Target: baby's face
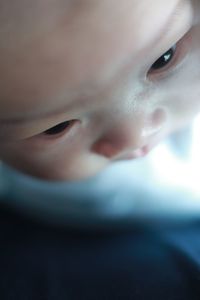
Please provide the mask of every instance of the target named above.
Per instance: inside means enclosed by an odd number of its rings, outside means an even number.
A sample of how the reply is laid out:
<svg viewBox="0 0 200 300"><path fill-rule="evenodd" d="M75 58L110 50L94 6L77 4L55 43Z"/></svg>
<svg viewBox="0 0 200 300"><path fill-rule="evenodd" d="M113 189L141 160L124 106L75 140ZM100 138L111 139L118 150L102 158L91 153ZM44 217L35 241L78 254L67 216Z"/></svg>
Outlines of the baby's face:
<svg viewBox="0 0 200 300"><path fill-rule="evenodd" d="M56 0L15 0L15 8L10 0L0 0L1 11L0 52L0 158L9 164L24 172L40 178L54 180L78 180L92 176L113 162L123 159L136 158L144 155L165 136L185 125L200 111L200 5L198 0L93 0L71 0L66 1Z"/></svg>

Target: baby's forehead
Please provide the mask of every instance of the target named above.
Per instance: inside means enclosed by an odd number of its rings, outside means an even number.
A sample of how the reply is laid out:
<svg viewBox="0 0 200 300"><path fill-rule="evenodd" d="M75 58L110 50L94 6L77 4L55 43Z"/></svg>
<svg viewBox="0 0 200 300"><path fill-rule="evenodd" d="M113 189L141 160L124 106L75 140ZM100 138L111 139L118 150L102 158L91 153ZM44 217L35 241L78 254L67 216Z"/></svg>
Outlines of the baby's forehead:
<svg viewBox="0 0 200 300"><path fill-rule="evenodd" d="M110 19L111 26L114 21L117 26L126 15L131 15L131 18L136 20L133 25L138 26L145 22L146 18L149 16L151 17L153 13L158 13L153 9L163 5L164 0L138 0L59 0L14 0L16 1L8 0L0 0L0 41L8 42L12 45L12 40L18 39L18 43L20 42L20 38L25 39L29 38L39 33L41 36L44 31L44 34L52 28L57 23L62 22L70 25L70 23L83 19L87 20L88 16L93 15L92 20L92 24L100 24L100 26L109 26L109 22L106 25L104 21L109 20L108 16L116 15L116 19ZM168 7L173 5L179 0L168 0ZM104 28L108 31L109 31L109 28ZM132 28L133 32L136 28Z"/></svg>
<svg viewBox="0 0 200 300"><path fill-rule="evenodd" d="M53 18L54 20L58 17L64 15L71 15L75 16L75 12L78 13L91 13L91 11L100 12L103 10L108 12L112 14L113 10L123 9L129 10L129 9L133 10L133 6L136 14L138 13L138 9L143 10L145 6L152 5L158 1L148 0L152 4L145 5L146 0L84 0L20 0L11 1L13 0L0 0L0 23L8 27L13 25L22 26L26 23L28 24L41 22L41 19L45 19L44 20ZM178 0L171 0L175 2ZM161 3L164 0L160 0ZM145 12L148 13L148 10Z"/></svg>
<svg viewBox="0 0 200 300"><path fill-rule="evenodd" d="M63 15L67 15L71 13L72 6L75 6L76 0L14 0L16 1L8 0L0 0L0 45L2 40L4 41L11 39L15 39L15 35L17 35L17 38L26 38L26 36L51 27L54 23L58 19Z"/></svg>
<svg viewBox="0 0 200 300"><path fill-rule="evenodd" d="M14 5L11 5L12 0L0 0L1 7L5 9L1 11L0 23L4 18L6 26L0 28L0 66L4 80L0 82L0 88L1 106L0 117L9 119L24 115L43 113L60 109L67 101L68 107L73 101L73 109L77 103L71 95L75 90L77 99L81 98L82 92L86 86L92 86L96 96L96 84L98 84L99 92L103 94L107 86L117 78L121 78L123 68L123 74L135 72L149 55L145 54L141 59L141 49L152 50L150 46L158 35L161 29L167 25L169 18L174 11L178 3L185 1L183 0L157 0L74 0L70 1L66 0L15 0ZM9 51L2 51L4 44L1 34L5 36L9 45ZM90 97L95 99L98 108L98 97ZM74 3L71 7L67 7L67 3ZM28 43L20 42L27 39ZM15 32L20 34L20 38ZM149 64L154 63L149 60ZM126 62L127 69L124 68ZM159 43L155 43L157 47Z"/></svg>

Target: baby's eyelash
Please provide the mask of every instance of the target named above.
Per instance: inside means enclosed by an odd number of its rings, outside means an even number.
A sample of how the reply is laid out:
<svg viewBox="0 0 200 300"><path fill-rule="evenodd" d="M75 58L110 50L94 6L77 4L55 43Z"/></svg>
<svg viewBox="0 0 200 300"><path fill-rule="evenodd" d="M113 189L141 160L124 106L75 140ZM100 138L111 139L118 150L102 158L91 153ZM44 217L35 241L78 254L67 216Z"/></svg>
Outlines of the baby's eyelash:
<svg viewBox="0 0 200 300"><path fill-rule="evenodd" d="M51 127L51 128L44 131L43 134L48 135L52 135L50 136L56 135L61 133L67 129L69 129L69 128L72 124L71 125L71 121L67 121L60 123L55 126Z"/></svg>
<svg viewBox="0 0 200 300"><path fill-rule="evenodd" d="M70 121L66 121L59 123L56 125L44 131L36 136L35 137L35 138L49 139L56 139L61 137L69 133L76 123L80 121L76 120L68 120Z"/></svg>
<svg viewBox="0 0 200 300"><path fill-rule="evenodd" d="M177 50L177 46L175 45L172 47L156 60L152 66L151 65L150 71L153 71L162 70L171 63L171 62L176 54Z"/></svg>
<svg viewBox="0 0 200 300"><path fill-rule="evenodd" d="M150 68L147 73L147 77L153 80L155 80L165 76L165 75L169 73L169 71L173 71L183 60L186 56L189 51L189 44L190 32L187 32L180 40L164 53L154 62ZM171 58L168 63L166 62L164 66L159 68L159 63L161 63L165 55L167 60L168 57L169 59L171 54ZM154 69L154 66L158 66L157 68L155 67Z"/></svg>
<svg viewBox="0 0 200 300"><path fill-rule="evenodd" d="M172 47L156 60L149 70L147 75L151 77L163 76L164 75L168 72L167 71L171 70L176 66L178 62L181 58L179 54L180 54L180 46L181 45L177 44ZM162 63L163 65L162 67L161 65ZM159 66L160 65L160 68Z"/></svg>

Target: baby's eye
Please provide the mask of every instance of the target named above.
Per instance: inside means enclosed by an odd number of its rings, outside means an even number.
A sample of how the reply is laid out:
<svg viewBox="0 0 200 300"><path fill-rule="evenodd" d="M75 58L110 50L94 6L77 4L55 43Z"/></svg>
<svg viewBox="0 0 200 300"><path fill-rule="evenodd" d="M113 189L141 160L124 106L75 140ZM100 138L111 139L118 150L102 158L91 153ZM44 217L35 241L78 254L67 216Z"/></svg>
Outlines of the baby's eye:
<svg viewBox="0 0 200 300"><path fill-rule="evenodd" d="M45 130L42 134L49 135L54 136L52 135L57 135L63 132L67 129L70 129L74 122L74 120L72 121L67 121L60 123L59 124L55 126L50 128L50 129Z"/></svg>
<svg viewBox="0 0 200 300"><path fill-rule="evenodd" d="M37 143L38 142L39 144L46 141L47 142L53 142L58 140L64 136L68 136L68 134L72 137L78 131L76 130L80 127L77 125L80 125L80 120L74 119L73 120L62 122L54 126L49 128L42 132L29 138L31 140Z"/></svg>
<svg viewBox="0 0 200 300"><path fill-rule="evenodd" d="M147 71L147 76L148 78L148 74L151 79L158 78L164 78L166 73L170 73L167 71L170 71L177 70L180 65L184 62L190 52L192 43L192 27L191 30L190 30L183 35L173 46L156 60L151 66L148 72Z"/></svg>
<svg viewBox="0 0 200 300"><path fill-rule="evenodd" d="M160 57L157 59L151 67L149 71L149 73L156 71L162 70L163 69L170 64L174 57L176 53L177 47L175 44L173 47L172 47Z"/></svg>

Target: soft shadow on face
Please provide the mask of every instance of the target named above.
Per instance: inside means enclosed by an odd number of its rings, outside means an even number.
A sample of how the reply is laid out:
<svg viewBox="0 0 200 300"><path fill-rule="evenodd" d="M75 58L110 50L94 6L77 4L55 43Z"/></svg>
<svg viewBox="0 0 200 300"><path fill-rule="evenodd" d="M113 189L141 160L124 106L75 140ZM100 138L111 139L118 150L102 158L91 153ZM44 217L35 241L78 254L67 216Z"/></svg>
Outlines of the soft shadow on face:
<svg viewBox="0 0 200 300"><path fill-rule="evenodd" d="M155 44L153 42L159 34L158 29L165 26L177 4L176 0L164 1L112 1L89 2L85 5L72 7L68 10L61 10L61 6L55 7L54 0L48 3L37 1L37 6L43 5L40 16L31 28L22 34L17 46L2 52L0 63L4 80L0 83L1 105L0 119L15 119L16 122L4 126L0 132L1 140L0 157L18 169L37 177L56 180L75 180L92 176L107 166L110 162L132 156L136 157L152 147L171 131L184 125L196 113L199 88L199 64L199 53L197 46L199 24L192 28L192 4L185 1L180 10L176 22L162 39ZM188 44L189 57L176 72L170 69L159 77L147 78L147 72L153 63L181 39L179 50ZM48 138L40 133L63 122L76 119L75 125L69 130L65 130L58 136ZM183 36L191 30L191 44ZM22 117L27 119L25 124L18 121ZM27 32L31 33L32 39L28 38ZM190 105L187 101L190 93Z"/></svg>

